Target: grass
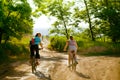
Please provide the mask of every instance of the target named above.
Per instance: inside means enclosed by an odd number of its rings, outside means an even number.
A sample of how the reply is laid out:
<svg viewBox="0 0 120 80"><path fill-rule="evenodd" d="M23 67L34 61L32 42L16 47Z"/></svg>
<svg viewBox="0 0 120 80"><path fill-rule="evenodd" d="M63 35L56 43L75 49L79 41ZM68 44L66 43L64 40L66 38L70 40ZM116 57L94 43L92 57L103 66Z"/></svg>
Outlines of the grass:
<svg viewBox="0 0 120 80"><path fill-rule="evenodd" d="M1 65L3 63L9 63L14 62L18 60L18 61L23 60L29 59L29 53L30 55L29 48L29 43L30 37L28 36L29 37L26 36L24 37L20 40L18 40L14 38L10 41L5 44L3 42L0 46L0 61Z"/></svg>
<svg viewBox="0 0 120 80"><path fill-rule="evenodd" d="M5 44L3 42L0 46L0 63L4 63L13 62L17 60L24 60L29 59L30 52L29 51L29 44L30 36L25 36L20 40L18 40L14 38L10 41ZM96 41L96 42L91 41L87 41L77 40L78 45L79 47L78 51L80 51L80 54L87 56L104 56L102 55L107 56L120 56L120 43L116 43L104 42L100 42ZM63 51L63 50L65 43L65 39L62 37L58 38L60 37L56 37L55 36L54 41L51 41L51 45L50 48L51 46L53 50L62 51Z"/></svg>
<svg viewBox="0 0 120 80"><path fill-rule="evenodd" d="M90 46L84 47L80 50L82 54L82 55L89 56L113 56L120 57L120 43L116 43L118 44L114 43L100 42L92 42L94 43L90 42L92 43L87 43L91 45L88 45Z"/></svg>
<svg viewBox="0 0 120 80"><path fill-rule="evenodd" d="M120 49L119 51L120 47L120 43L113 43L109 41L110 42L95 41L89 41L86 39L87 40L83 40L79 38L76 39L76 40L79 47L78 50L79 53L80 51L80 54L88 56L104 56L102 55L107 56L119 56L120 54ZM63 47L64 49L66 39L64 37L60 36L55 36L57 37L52 37L51 40L49 47L48 45L49 49L60 51L63 51Z"/></svg>
<svg viewBox="0 0 120 80"><path fill-rule="evenodd" d="M112 56L116 57L120 57L120 54L116 53L115 53L112 51L110 50L106 50L108 51L98 52L90 52L86 54L83 55L88 56L111 56L112 58Z"/></svg>

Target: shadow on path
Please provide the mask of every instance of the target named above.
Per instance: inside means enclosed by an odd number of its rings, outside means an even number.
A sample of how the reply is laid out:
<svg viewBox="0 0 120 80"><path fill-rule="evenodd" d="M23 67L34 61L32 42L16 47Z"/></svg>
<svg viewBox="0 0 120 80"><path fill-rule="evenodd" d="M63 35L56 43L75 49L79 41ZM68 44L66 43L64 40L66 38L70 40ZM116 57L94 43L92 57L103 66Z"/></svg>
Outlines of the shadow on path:
<svg viewBox="0 0 120 80"><path fill-rule="evenodd" d="M75 74L83 78L89 79L91 78L87 75L85 75L76 71L75 73L77 73Z"/></svg>
<svg viewBox="0 0 120 80"><path fill-rule="evenodd" d="M10 79L14 80L12 79L16 80L20 79L20 78L28 73L29 72L25 72L28 70L23 71L25 70L21 71L15 70L15 67L17 67L21 64L19 62L19 65L14 66L8 65L10 64L5 64L4 67L0 68L0 80L10 80Z"/></svg>
<svg viewBox="0 0 120 80"><path fill-rule="evenodd" d="M41 62L42 60L45 61L45 60L48 61L58 61L67 60L67 58L59 57L45 57L41 56Z"/></svg>
<svg viewBox="0 0 120 80"><path fill-rule="evenodd" d="M52 80L50 75L45 74L39 71L38 71L34 73L37 77L43 80Z"/></svg>

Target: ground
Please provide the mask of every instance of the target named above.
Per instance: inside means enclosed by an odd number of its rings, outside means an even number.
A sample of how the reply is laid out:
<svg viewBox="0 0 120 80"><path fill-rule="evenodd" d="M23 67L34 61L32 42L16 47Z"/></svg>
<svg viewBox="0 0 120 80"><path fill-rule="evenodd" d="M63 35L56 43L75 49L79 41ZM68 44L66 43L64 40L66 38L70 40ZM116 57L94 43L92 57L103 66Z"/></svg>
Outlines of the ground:
<svg viewBox="0 0 120 80"><path fill-rule="evenodd" d="M79 56L77 55L78 62L77 69L76 71L72 71L66 66L68 66L67 61L67 53L63 53L47 50L49 49L44 49L40 51L41 55L40 65L38 66L37 71L35 74L32 74L31 69L31 67L29 63L29 60L27 61L16 62L9 65L0 65L0 80L120 80L120 57L116 57L100 56L96 56L88 57L79 55ZM2 67L1 66L5 66L2 70Z"/></svg>

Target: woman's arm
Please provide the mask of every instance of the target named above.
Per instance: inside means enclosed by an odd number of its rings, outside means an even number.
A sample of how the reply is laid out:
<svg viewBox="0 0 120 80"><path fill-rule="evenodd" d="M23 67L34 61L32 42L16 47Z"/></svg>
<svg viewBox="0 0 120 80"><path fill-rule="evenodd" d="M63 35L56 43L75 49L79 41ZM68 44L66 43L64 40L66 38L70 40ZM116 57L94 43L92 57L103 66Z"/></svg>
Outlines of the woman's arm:
<svg viewBox="0 0 120 80"><path fill-rule="evenodd" d="M43 50L43 45L40 41L40 45Z"/></svg>
<svg viewBox="0 0 120 80"><path fill-rule="evenodd" d="M66 41L66 45L64 47L64 51L66 51L66 49L68 46L68 41Z"/></svg>
<svg viewBox="0 0 120 80"><path fill-rule="evenodd" d="M43 50L43 45L40 37L39 39L40 43L39 44Z"/></svg>
<svg viewBox="0 0 120 80"><path fill-rule="evenodd" d="M76 41L75 40L75 45L78 50L78 46Z"/></svg>

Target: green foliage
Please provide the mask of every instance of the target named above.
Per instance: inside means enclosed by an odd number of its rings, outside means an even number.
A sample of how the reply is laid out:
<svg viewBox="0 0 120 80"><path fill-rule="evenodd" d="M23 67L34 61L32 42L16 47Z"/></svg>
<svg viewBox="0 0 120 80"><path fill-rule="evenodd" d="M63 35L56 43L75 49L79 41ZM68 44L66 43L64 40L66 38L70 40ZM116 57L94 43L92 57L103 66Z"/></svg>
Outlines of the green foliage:
<svg viewBox="0 0 120 80"><path fill-rule="evenodd" d="M51 29L53 33L53 29L55 33L56 31L59 35L60 34L66 35L67 39L68 37L70 33L69 34L69 30L68 26L70 25L71 20L70 16L71 17L70 7L73 6L74 3L72 2L64 3L64 1L62 0L58 0L60 1L54 1L49 4L48 9L50 13L49 12L50 16L52 16L56 17L56 20L53 24L54 27L52 28Z"/></svg>
<svg viewBox="0 0 120 80"><path fill-rule="evenodd" d="M67 40L65 36L61 36L55 35L57 36L51 36L50 39L50 43L48 47L50 49L62 52L66 43L66 39ZM74 40L75 39L77 43L80 48L84 46L83 38L82 40L81 37L77 36L74 36ZM85 39L84 41L86 41Z"/></svg>
<svg viewBox="0 0 120 80"><path fill-rule="evenodd" d="M6 43L2 43L0 46L0 63L4 62L2 63L6 62L4 63L8 62L8 63L12 61L21 60L28 59L30 54L29 49L29 43L30 37L29 36L25 36L20 40L15 39L17 38L10 39L12 40Z"/></svg>
<svg viewBox="0 0 120 80"><path fill-rule="evenodd" d="M120 49L120 43L114 43L108 42L94 41L90 41L87 39L82 39L81 37L75 36L74 37L74 38L76 41L78 45L78 55L80 52L80 55L91 56L120 56L120 52L119 47ZM50 39L50 43L48 47L49 49L58 51L62 52L66 42L66 38L63 36L52 36Z"/></svg>
<svg viewBox="0 0 120 80"><path fill-rule="evenodd" d="M116 43L106 42L100 42L96 41L98 42L85 42L83 46L81 47L80 52L80 53L83 52L83 55L90 56L120 56L120 48L119 50L120 46L120 43Z"/></svg>
<svg viewBox="0 0 120 80"><path fill-rule="evenodd" d="M15 2L12 0L8 1L6 0L2 0L4 1L0 1L0 6L1 4L0 8L1 8L0 12L1 10L0 16L1 14L0 18L1 16L0 21L0 43L1 41L1 40L5 40L6 42L11 38L9 37L14 37L19 39L23 37L21 36L26 33L32 33L33 21L31 17L31 13L32 11L29 5L26 1L26 0L19 1L15 1Z"/></svg>
<svg viewBox="0 0 120 80"><path fill-rule="evenodd" d="M84 34L84 38L92 38L92 40L94 40L98 38L99 36L102 40L103 37L107 37L111 39L114 42L119 42L120 38L119 36L120 34L120 26L119 28L120 22L120 6L119 8L120 3L119 1L109 0L80 0L76 1L56 0L36 0L34 1L37 7L37 8L36 12L46 14L48 15L56 18L56 20L53 24L54 27L50 29L50 34L66 35L68 39L68 37L69 35L74 34L77 30L79 34L80 32L81 34L81 30L78 28L83 28L80 25L81 22L89 23L89 28L86 29L85 32L82 31ZM86 5L83 5L84 4Z"/></svg>
<svg viewBox="0 0 120 80"><path fill-rule="evenodd" d="M19 44L8 43L6 44L2 44L2 46L4 49L4 50L8 51L8 54L12 56L18 56L19 55L28 53L28 51L25 46L27 45Z"/></svg>
<svg viewBox="0 0 120 80"><path fill-rule="evenodd" d="M112 52L114 51L110 50L105 50L107 51L99 52L90 52L87 54L83 54L86 56L118 56L119 58L120 54L116 54Z"/></svg>
<svg viewBox="0 0 120 80"><path fill-rule="evenodd" d="M38 1L39 0L35 1L33 1L37 4L38 8L37 10L39 10L37 11L44 13L42 14L47 14L48 15L56 18L55 22L51 25L53 25L53 28L50 29L50 34L59 34L66 35L67 39L70 33L69 32L69 28L70 30L69 26L71 23L71 16L72 12L70 10L72 9L70 7L74 5L74 2L70 1L72 2L68 1L60 0L42 0Z"/></svg>
<svg viewBox="0 0 120 80"><path fill-rule="evenodd" d="M88 35L88 37L91 37L91 31L93 31L93 37L97 38L98 36L102 37L106 36L110 38L112 38L110 39L114 42L119 42L120 38L119 36L120 34L120 29L119 24L120 26L120 20L119 22L120 18L120 3L119 1L109 0L83 0L87 2L89 14L91 20L91 24L92 30L89 29L85 30L85 33L88 33L85 35ZM80 6L81 8L80 3L81 3L79 0L79 6L75 7L74 10L73 17L75 22L72 24L78 27L80 27L79 24L80 22L85 21L83 22L88 22L88 20L86 15L87 15L85 7L81 9Z"/></svg>
<svg viewBox="0 0 120 80"><path fill-rule="evenodd" d="M62 52L64 48L66 41L65 37L61 36L54 36L50 38L50 43L48 47L50 49Z"/></svg>
<svg viewBox="0 0 120 80"><path fill-rule="evenodd" d="M103 9L101 13L99 13L99 17L104 20L108 20L108 21L110 25L109 24L109 28L108 32L107 30L105 34L109 36L112 40L114 42L115 42L120 39L119 34L120 36L120 26L119 28L120 22L120 14L119 16L120 13L120 12L119 12L115 9L113 8L115 7L109 7L111 8ZM105 15L102 15L103 14Z"/></svg>
<svg viewBox="0 0 120 80"><path fill-rule="evenodd" d="M117 35L120 35L120 26L119 28L120 22L120 2L118 1L111 0L108 0L104 1L89 1L89 8L91 12L91 14L94 14L94 18L92 19L96 19L99 24L95 24L96 26L100 26L97 28L99 28L99 32L101 32L98 34L103 34L109 37L114 42L116 42L120 40L120 37ZM95 26L94 28L96 28Z"/></svg>

